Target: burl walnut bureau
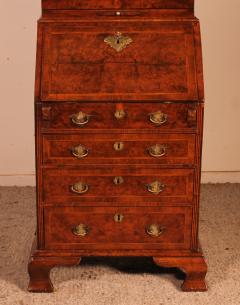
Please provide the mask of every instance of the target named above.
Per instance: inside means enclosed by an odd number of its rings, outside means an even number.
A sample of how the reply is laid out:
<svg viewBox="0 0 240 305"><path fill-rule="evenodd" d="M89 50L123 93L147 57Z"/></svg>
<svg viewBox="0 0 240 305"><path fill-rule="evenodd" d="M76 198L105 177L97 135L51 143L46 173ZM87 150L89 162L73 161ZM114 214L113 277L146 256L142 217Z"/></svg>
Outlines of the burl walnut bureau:
<svg viewBox="0 0 240 305"><path fill-rule="evenodd" d="M53 287L49 277L51 268L61 265L65 266L78 265L82 257L93 256L140 256L151 257L158 266L179 268L187 275L181 288L185 291L206 291L205 277L207 268L198 240L199 204L204 97L201 46L199 22L194 15L194 0L42 0L42 16L38 23L35 99L37 190L37 240L33 247L28 267L30 277L29 292L52 292Z"/></svg>

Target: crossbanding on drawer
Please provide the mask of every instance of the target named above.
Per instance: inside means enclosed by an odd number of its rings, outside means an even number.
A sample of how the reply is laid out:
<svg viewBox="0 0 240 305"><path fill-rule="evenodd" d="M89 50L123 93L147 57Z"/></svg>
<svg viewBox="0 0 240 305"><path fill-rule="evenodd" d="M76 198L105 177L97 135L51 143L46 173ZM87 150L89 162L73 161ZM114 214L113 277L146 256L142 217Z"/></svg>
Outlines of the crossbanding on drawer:
<svg viewBox="0 0 240 305"><path fill-rule="evenodd" d="M86 208L70 207L66 208L62 207L48 207L44 209L45 233L45 239L46 247L50 249L54 248L69 249L133 249L186 249L190 247L191 225L191 213L192 209L190 207L146 208L130 208L126 207L122 208Z"/></svg>
<svg viewBox="0 0 240 305"><path fill-rule="evenodd" d="M193 165L195 161L194 157L195 151L195 135L193 134L132 134L83 134L81 135L76 134L72 135L43 135L43 164L68 164L72 165L93 164L137 164L141 163L148 164L160 164Z"/></svg>
<svg viewBox="0 0 240 305"><path fill-rule="evenodd" d="M78 169L52 169L48 168L43 170L43 198L44 202L61 203L90 203L94 201L101 203L112 202L118 201L120 205L130 201L136 205L146 202L166 202L170 204L179 202L184 203L191 203L193 198L194 169L164 169L150 166L146 167L100 166L85 167L83 166Z"/></svg>

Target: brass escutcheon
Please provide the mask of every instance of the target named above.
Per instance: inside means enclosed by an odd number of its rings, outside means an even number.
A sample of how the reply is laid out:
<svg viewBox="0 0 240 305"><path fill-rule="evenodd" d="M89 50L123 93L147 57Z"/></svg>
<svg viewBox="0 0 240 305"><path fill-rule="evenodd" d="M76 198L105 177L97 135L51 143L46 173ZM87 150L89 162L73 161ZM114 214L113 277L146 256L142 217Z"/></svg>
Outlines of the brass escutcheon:
<svg viewBox="0 0 240 305"><path fill-rule="evenodd" d="M122 151L124 148L124 143L122 142L115 142L113 146L115 151Z"/></svg>
<svg viewBox="0 0 240 305"><path fill-rule="evenodd" d="M119 120L123 119L126 115L125 111L122 109L118 109L120 110L116 110L114 116L115 114L115 118L118 120Z"/></svg>
<svg viewBox="0 0 240 305"><path fill-rule="evenodd" d="M118 223L121 223L123 220L124 216L121 214L115 214L114 217L114 221Z"/></svg>
<svg viewBox="0 0 240 305"><path fill-rule="evenodd" d="M89 152L87 148L84 146L80 144L80 145L77 146L72 148L71 151L73 156L80 159L81 158L83 158L87 156Z"/></svg>
<svg viewBox="0 0 240 305"><path fill-rule="evenodd" d="M105 44L106 42L107 44L118 52L122 51L128 45L134 41L129 37L128 36L124 36L119 32L118 32L114 35L111 35L106 37L104 40Z"/></svg>
<svg viewBox="0 0 240 305"><path fill-rule="evenodd" d="M162 157L167 154L166 153L167 146L162 144L156 144L154 145L149 148L148 149L149 154L153 157Z"/></svg>
<svg viewBox="0 0 240 305"><path fill-rule="evenodd" d="M72 233L75 235L82 237L86 236L89 232L89 227L87 225L83 224L80 224L76 226L72 229Z"/></svg>
<svg viewBox="0 0 240 305"><path fill-rule="evenodd" d="M161 125L167 122L168 116L168 115L163 113L163 112L159 110L159 111L152 113L148 116L150 116L150 121L155 124L157 125Z"/></svg>
<svg viewBox="0 0 240 305"><path fill-rule="evenodd" d="M116 185L123 184L124 182L124 181L123 177L119 176L118 176L113 179L113 183Z"/></svg>
<svg viewBox="0 0 240 305"><path fill-rule="evenodd" d="M71 115L71 119L74 124L78 126L82 126L86 125L89 121L90 116L81 111L75 114Z"/></svg>
<svg viewBox="0 0 240 305"><path fill-rule="evenodd" d="M147 190L151 193L156 194L156 195L160 193L164 190L165 186L165 185L158 181L155 181L147 185Z"/></svg>
<svg viewBox="0 0 240 305"><path fill-rule="evenodd" d="M164 230L160 225L156 224L152 224L146 227L146 233L152 237L159 237L164 231Z"/></svg>
<svg viewBox="0 0 240 305"><path fill-rule="evenodd" d="M86 184L82 182L78 182L71 186L71 191L78 194L83 194L87 192L89 188L90 187Z"/></svg>

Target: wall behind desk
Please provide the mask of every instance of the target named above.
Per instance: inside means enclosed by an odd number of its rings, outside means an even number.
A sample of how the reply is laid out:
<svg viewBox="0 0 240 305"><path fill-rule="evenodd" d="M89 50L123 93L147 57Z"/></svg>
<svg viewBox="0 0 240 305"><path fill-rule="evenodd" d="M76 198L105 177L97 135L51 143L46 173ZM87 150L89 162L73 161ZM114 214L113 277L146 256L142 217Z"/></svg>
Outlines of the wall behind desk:
<svg viewBox="0 0 240 305"><path fill-rule="evenodd" d="M205 79L205 85L206 105L204 131L203 166L202 182L240 182L240 40L240 20L239 16L240 8L240 0L227 1L223 0L197 0L195 11L201 22ZM0 185L34 185L34 118L33 104L36 34L36 22L41 13L40 0L14 0L10 1L4 0L0 2L0 100L1 104L0 119Z"/></svg>

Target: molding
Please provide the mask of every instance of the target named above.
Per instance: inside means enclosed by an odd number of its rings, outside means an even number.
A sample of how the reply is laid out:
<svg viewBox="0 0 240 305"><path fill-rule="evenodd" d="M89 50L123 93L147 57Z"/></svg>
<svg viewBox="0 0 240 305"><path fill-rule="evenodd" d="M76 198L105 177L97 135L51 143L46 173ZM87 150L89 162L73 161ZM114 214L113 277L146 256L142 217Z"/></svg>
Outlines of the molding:
<svg viewBox="0 0 240 305"><path fill-rule="evenodd" d="M31 173L29 174L6 174L4 175L0 174L0 186L35 186L36 182L35 181L35 174Z"/></svg>
<svg viewBox="0 0 240 305"><path fill-rule="evenodd" d="M240 171L202 171L201 183L240 183ZM35 174L33 173L29 173L25 174L0 174L0 186L35 186Z"/></svg>
<svg viewBox="0 0 240 305"><path fill-rule="evenodd" d="M203 171L201 177L201 183L240 183L240 171Z"/></svg>

